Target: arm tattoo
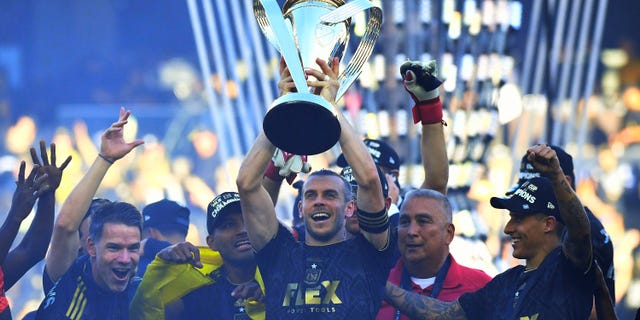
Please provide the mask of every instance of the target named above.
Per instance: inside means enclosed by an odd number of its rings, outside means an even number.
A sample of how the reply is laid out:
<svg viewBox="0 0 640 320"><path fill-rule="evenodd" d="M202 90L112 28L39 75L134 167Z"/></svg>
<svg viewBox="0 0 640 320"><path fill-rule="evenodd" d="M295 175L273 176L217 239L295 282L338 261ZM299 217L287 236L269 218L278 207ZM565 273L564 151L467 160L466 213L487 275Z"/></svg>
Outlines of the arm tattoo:
<svg viewBox="0 0 640 320"><path fill-rule="evenodd" d="M572 260L586 268L589 267L591 259L590 223L585 211L584 207L575 193L567 181L563 179L560 184L554 187L559 206L559 208L567 229L568 236L564 244L567 254Z"/></svg>
<svg viewBox="0 0 640 320"><path fill-rule="evenodd" d="M457 301L451 302L446 302L434 299L430 297L420 295L406 291L388 282L386 287L387 301L399 309L403 314L407 315L413 319L423 319L427 320L434 319L466 320L466 316L463 309Z"/></svg>

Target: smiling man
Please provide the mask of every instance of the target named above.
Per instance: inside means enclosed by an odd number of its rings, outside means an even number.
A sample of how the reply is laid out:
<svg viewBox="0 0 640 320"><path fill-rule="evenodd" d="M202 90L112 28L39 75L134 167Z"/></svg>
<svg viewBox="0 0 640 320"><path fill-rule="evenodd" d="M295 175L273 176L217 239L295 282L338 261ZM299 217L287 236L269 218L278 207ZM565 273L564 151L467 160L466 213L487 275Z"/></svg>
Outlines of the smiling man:
<svg viewBox="0 0 640 320"><path fill-rule="evenodd" d="M140 140L125 142L123 132L131 112L121 108L118 119L103 133L99 152L92 165L65 200L55 222L43 277L47 277L54 285L47 293L38 310L37 319L116 319L120 320L128 318L128 303L133 294L134 289L131 284L139 259L140 242L142 223L142 215L133 205L121 202L108 203L101 207L91 216L86 244L87 255L77 256L80 246L78 232L86 213L90 209L93 197L110 167L136 147L144 143Z"/></svg>
<svg viewBox="0 0 640 320"><path fill-rule="evenodd" d="M504 228L504 233L511 237L514 257L524 260L525 265L516 266L498 275L478 291L464 294L452 302L446 302L408 292L388 282L387 287L387 300L413 319L587 319L591 311L595 267L593 263L589 221L582 205L563 174L556 151L545 145L536 145L528 149L527 158L541 175L525 182L511 195L503 198L491 197L491 205L496 208L509 210L510 219ZM567 236L562 237L565 227Z"/></svg>
<svg viewBox="0 0 640 320"><path fill-rule="evenodd" d="M262 131L243 161L236 181L238 188L243 215L249 237L256 252L256 260L263 276L265 286L266 319L374 319L384 292L384 284L391 265L389 262L393 247L381 184L375 163L359 136L340 112L336 110L341 129L339 144L346 159L353 169L353 175L358 185L356 203L352 200L350 184L337 173L326 169L316 171L307 178L301 190L302 196L298 206L304 222L306 235L304 243L297 242L289 230L279 223L272 200L262 183L264 173L276 149ZM325 61L316 60L322 71L311 69L307 70L309 86L319 89L321 97L335 104L339 63L334 60L330 67ZM345 228L345 217L355 210L359 220L360 234L348 240ZM286 67L281 64L281 79L278 87L284 92L290 91L294 86Z"/></svg>
<svg viewBox="0 0 640 320"><path fill-rule="evenodd" d="M140 212L130 204L122 202L114 202L105 205L93 215L90 224L87 250L88 255L84 255L78 258L48 293L42 303L37 314L37 319L84 319L93 318L97 315L104 315L106 319L126 319L130 295L127 289L136 269L139 260L140 238L142 227L142 217Z"/></svg>
<svg viewBox="0 0 640 320"><path fill-rule="evenodd" d="M259 282L260 276L257 272L253 249L250 243L243 221L239 195L235 192L224 192L213 199L209 204L207 210L207 247L197 247L188 242L177 243L160 251L149 267L131 304L130 318L135 319L208 319L213 317L219 319L235 319L264 318L264 305L258 302L263 296Z"/></svg>
<svg viewBox="0 0 640 320"><path fill-rule="evenodd" d="M472 292L481 288L492 279L482 271L458 264L450 253L449 246L454 237L455 227L452 222L452 207L447 197L437 191L429 189L418 189L408 192L400 209L398 231L398 246L401 257L389 274L388 281L407 290L418 294L432 297L444 301L454 301L465 292ZM377 319L408 319L410 318L383 300Z"/></svg>

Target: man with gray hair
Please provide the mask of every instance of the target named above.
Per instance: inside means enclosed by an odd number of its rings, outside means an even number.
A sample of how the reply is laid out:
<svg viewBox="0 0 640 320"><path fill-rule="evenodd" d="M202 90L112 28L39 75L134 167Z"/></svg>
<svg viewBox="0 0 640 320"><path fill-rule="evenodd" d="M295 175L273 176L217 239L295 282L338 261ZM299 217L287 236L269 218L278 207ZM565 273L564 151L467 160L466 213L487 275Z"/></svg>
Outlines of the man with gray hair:
<svg viewBox="0 0 640 320"><path fill-rule="evenodd" d="M452 222L452 209L449 200L440 192L429 189L417 189L407 193L400 209L398 231L398 246L401 257L389 274L388 281L404 289L418 294L432 297L444 301L453 301L464 293L474 291L482 287L491 280L490 276L480 270L470 268L458 264L449 251L449 246L454 237L455 227ZM405 314L384 301L376 319L410 319Z"/></svg>

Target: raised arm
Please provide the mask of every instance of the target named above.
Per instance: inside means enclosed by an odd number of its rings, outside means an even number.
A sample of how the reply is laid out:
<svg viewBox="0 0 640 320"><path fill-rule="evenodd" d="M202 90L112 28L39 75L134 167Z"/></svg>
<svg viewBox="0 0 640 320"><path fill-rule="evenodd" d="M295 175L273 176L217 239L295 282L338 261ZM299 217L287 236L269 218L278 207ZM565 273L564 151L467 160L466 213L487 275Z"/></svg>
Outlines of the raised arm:
<svg viewBox="0 0 640 320"><path fill-rule="evenodd" d="M458 301L448 302L442 301L426 296L421 295L407 291L387 281L385 290L387 302L399 309L401 313L409 316L413 319L424 319L426 320L439 319L462 320L466 319L466 315Z"/></svg>
<svg viewBox="0 0 640 320"><path fill-rule="evenodd" d="M31 155L35 169L39 178L42 179L40 183L41 188L35 192L38 196L38 202L35 216L30 226L22 240L9 254L5 260L3 267L5 267L5 289L9 289L16 282L31 268L37 263L44 258L51 238L55 211L55 191L59 187L63 171L72 159L69 155L64 162L58 168L56 165L56 151L55 144L51 143L51 157L50 162L47 154L46 143L40 140L41 161L38 157L35 148L31 148Z"/></svg>
<svg viewBox="0 0 640 320"><path fill-rule="evenodd" d="M276 235L278 228L278 222L273 202L269 194L262 184L263 175L275 150L275 148L261 130L258 136L241 164L236 182L241 201L242 212L245 225L251 242L255 250L260 250Z"/></svg>
<svg viewBox="0 0 640 320"><path fill-rule="evenodd" d="M321 88L320 95L325 99L333 104L336 109L336 115L341 127L341 131L339 143L346 161L351 166L353 170L354 177L358 185L357 198L356 205L360 213L365 212L371 214L375 214L385 210L385 200L382 192L382 188L375 163L372 158L362 140L355 130L346 119L341 111L335 106L335 100L339 84L338 80L339 68L339 64L337 59L334 60L330 67L326 61L317 58L316 62L320 67L322 71L311 69L306 71L308 75L312 75L317 79L324 79L325 75L329 76L329 81L308 81L309 86L316 88ZM387 246L389 238L389 229L379 233L368 232L361 227L362 235L378 249L382 249Z"/></svg>
<svg viewBox="0 0 640 320"><path fill-rule="evenodd" d="M17 235L20 225L25 218L29 215L34 205L39 191L47 186L39 184L47 178L43 177L36 178L37 172L37 167L33 168L28 177L25 178L25 173L26 163L22 161L19 168L18 179L16 182L16 189L14 192L10 209L5 219L3 224L0 228L0 263L3 267L5 277L8 270L5 264L11 247L14 240Z"/></svg>
<svg viewBox="0 0 640 320"><path fill-rule="evenodd" d="M591 266L593 260L590 233L590 223L586 214L583 206L576 194L567 180L560 166L556 152L548 146L543 144L530 147L527 152L528 159L536 169L551 182L568 235L563 241L563 250L568 257L577 267L586 272Z"/></svg>
<svg viewBox="0 0 640 320"><path fill-rule="evenodd" d="M449 172L449 168L444 135L443 107L439 97L438 86L442 83L437 77L437 70L435 60L425 63L418 61L408 61L402 64L400 70L405 90L410 94L416 105L412 108L414 123L422 123L421 148L421 156L425 178L421 188L426 189L433 189L446 195Z"/></svg>
<svg viewBox="0 0 640 320"><path fill-rule="evenodd" d="M53 281L57 281L71 265L77 256L78 242L78 228L101 182L109 168L114 162L123 157L136 147L144 143L141 139L130 142L124 142L123 131L131 112L126 110L122 107L120 111L118 121L114 122L103 134L101 138L100 154L94 160L92 165L65 200L54 225L50 251L46 261L47 276Z"/></svg>
<svg viewBox="0 0 640 320"><path fill-rule="evenodd" d="M292 172L287 172L283 168L288 161L300 156L291 155L287 157L281 152L282 163L280 163L276 149L261 130L254 143L242 162L236 182L240 196L244 222L251 242L255 250L260 250L275 236L278 230L278 222L274 206L277 201L278 194L282 181L286 175L290 184L295 176L291 176ZM283 58L280 58L280 79L278 87L280 97L295 90L295 85ZM308 166L303 169L309 170ZM277 160L277 164L272 159Z"/></svg>

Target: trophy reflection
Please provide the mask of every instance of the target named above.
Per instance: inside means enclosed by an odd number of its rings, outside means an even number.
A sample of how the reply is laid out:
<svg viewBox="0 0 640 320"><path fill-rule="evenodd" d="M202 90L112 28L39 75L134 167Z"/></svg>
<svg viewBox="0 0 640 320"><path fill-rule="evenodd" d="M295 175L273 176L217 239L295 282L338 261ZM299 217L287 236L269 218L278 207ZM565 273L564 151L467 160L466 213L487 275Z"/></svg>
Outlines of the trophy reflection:
<svg viewBox="0 0 640 320"><path fill-rule="evenodd" d="M276 0L254 0L254 13L262 32L283 57L289 69L297 91L281 96L273 102L263 121L263 127L266 137L277 147L288 152L301 155L310 155L324 152L336 144L340 135L340 128L332 103L311 92L305 80L304 68L317 68L315 61L317 57L330 62L336 57L341 61L349 42L351 18L355 15L364 11L368 13L367 28L351 59L338 78L340 85L336 98L337 101L358 77L364 64L371 54L382 24L382 10L368 0L356 0L346 3L342 0L287 0L281 10Z"/></svg>

